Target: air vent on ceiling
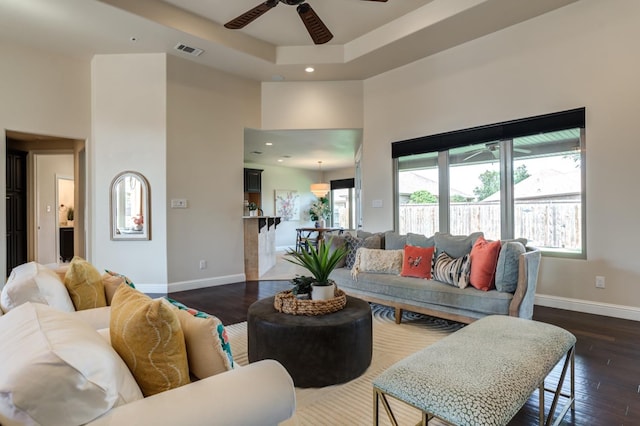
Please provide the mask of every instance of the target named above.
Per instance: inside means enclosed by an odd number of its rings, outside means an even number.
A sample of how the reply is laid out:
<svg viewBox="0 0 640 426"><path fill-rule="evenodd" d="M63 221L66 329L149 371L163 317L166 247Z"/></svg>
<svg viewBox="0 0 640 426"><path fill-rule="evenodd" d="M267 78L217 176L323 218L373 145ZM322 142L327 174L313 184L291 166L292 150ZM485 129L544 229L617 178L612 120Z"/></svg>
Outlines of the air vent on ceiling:
<svg viewBox="0 0 640 426"><path fill-rule="evenodd" d="M175 47L175 49L183 52L193 56L200 56L204 51L204 50L186 45L181 43L178 43Z"/></svg>

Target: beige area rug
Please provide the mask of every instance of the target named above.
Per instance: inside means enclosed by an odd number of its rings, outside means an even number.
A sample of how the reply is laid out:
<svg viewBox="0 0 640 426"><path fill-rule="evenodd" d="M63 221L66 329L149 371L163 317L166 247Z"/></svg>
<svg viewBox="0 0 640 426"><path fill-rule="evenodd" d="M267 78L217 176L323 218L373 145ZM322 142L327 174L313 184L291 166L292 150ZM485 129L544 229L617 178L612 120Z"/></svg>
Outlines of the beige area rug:
<svg viewBox="0 0 640 426"><path fill-rule="evenodd" d="M461 324L418 314L404 313L402 324L395 324L392 309L377 305L372 305L373 319L373 356L371 365L363 375L347 383L321 388L296 388L297 408L294 416L282 424L283 426L356 425L371 425L373 421L373 393L372 382L379 374L399 360L437 341L443 337L461 328ZM246 322L226 327L232 347L234 358L240 365L248 364ZM418 410L396 401L390 401L400 425L415 425L421 418ZM391 425L381 405L380 410L381 425ZM433 425L443 424L432 420Z"/></svg>

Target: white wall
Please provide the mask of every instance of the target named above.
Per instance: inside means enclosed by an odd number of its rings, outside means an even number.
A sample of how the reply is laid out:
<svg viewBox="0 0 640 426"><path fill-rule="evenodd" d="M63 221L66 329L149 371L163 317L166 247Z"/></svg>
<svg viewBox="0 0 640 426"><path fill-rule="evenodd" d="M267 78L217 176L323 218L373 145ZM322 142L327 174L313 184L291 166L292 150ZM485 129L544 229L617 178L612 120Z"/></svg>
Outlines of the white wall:
<svg viewBox="0 0 640 426"><path fill-rule="evenodd" d="M573 309L640 319L640 264L637 260L639 198L637 194L639 145L637 141L640 62L636 41L640 39L640 1L621 0L611 3L598 0L583 0L551 13L365 81L364 90L363 204L365 229L384 230L393 226L390 142L394 141L586 106L587 164L587 260L543 259L538 286L538 303ZM606 289L595 289L595 275L606 276ZM376 210L370 207L372 199L383 199L385 208Z"/></svg>
<svg viewBox="0 0 640 426"><path fill-rule="evenodd" d="M262 130L285 129L320 129L363 128L363 112L362 97L363 83L359 81L340 81L338 82L262 82Z"/></svg>
<svg viewBox="0 0 640 426"><path fill-rule="evenodd" d="M92 263L99 268L106 268L126 274L145 292L163 292L167 290L167 253L166 190L167 184L166 161L167 144L166 69L166 54L132 55L96 55L91 62L92 94L92 141L87 148L89 160L88 169L91 178L89 196L93 221L90 225ZM128 170L138 171L149 181L151 201L150 212L151 241L111 241L110 236L110 185L115 175Z"/></svg>
<svg viewBox="0 0 640 426"><path fill-rule="evenodd" d="M73 138L84 140L90 136L90 67L88 61L83 61L10 43L0 40L0 91L3 100L0 104L0 155L4 158L6 149L6 130ZM0 274L6 277L6 233L5 202L6 178L5 163L4 159L0 162L0 210L2 214L0 222Z"/></svg>
<svg viewBox="0 0 640 426"><path fill-rule="evenodd" d="M188 209L167 209L167 234L169 290L174 291L244 281L243 212L243 177L244 127L260 128L260 84L211 69L180 58L168 56L168 82L167 199L183 198L188 200ZM202 270L198 267L201 259L207 261L207 268Z"/></svg>

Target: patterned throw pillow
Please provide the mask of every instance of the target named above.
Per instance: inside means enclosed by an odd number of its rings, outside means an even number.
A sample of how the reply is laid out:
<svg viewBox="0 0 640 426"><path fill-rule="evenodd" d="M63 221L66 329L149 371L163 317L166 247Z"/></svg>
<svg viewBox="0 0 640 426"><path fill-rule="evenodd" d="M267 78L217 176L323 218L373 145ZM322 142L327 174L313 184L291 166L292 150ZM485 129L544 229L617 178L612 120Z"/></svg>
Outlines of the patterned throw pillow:
<svg viewBox="0 0 640 426"><path fill-rule="evenodd" d="M345 265L348 269L352 268L355 262L358 248L362 247L372 249L381 249L381 240L379 235L375 234L369 237L365 238L358 238L351 235L347 233L345 236L345 241L347 245L348 251L347 255L345 259Z"/></svg>
<svg viewBox="0 0 640 426"><path fill-rule="evenodd" d="M188 365L184 335L176 312L161 299L152 299L146 295L126 285L120 285L112 299L110 325L110 337L112 346L126 363L145 396L149 396L190 383Z"/></svg>
<svg viewBox="0 0 640 426"><path fill-rule="evenodd" d="M464 288L468 285L470 265L469 255L464 255L463 257L455 258L450 257L447 253L443 252L436 259L433 268L433 279L445 283L462 288Z"/></svg>
<svg viewBox="0 0 640 426"><path fill-rule="evenodd" d="M133 282L126 276L122 274L106 269L105 268L105 272L110 275L115 277L119 277L122 278L125 283L130 286L130 287L135 288L135 286Z"/></svg>
<svg viewBox="0 0 640 426"><path fill-rule="evenodd" d="M354 280L357 280L357 276L359 272L363 272L387 274L392 274L399 275L402 268L403 250L369 249L362 247L357 250L356 260L353 266L351 274Z"/></svg>
<svg viewBox="0 0 640 426"><path fill-rule="evenodd" d="M126 284L132 288L136 288L134 284L127 276L105 269L106 273L102 275L102 280L104 288L107 305L110 306L114 295L117 289L121 284Z"/></svg>
<svg viewBox="0 0 640 426"><path fill-rule="evenodd" d="M418 278L431 279L432 275L431 271L432 267L432 260L434 252L434 247L422 247L406 245L404 249L403 263L402 267L401 276L406 277L414 277Z"/></svg>
<svg viewBox="0 0 640 426"><path fill-rule="evenodd" d="M99 272L95 267L85 260L77 256L74 256L65 275L64 284L76 310L81 310L107 306L102 278Z"/></svg>
<svg viewBox="0 0 640 426"><path fill-rule="evenodd" d="M183 304L165 296L165 301L174 309L176 309L185 338L190 373L200 379L233 369L235 364L227 334L222 322L215 316L190 308Z"/></svg>

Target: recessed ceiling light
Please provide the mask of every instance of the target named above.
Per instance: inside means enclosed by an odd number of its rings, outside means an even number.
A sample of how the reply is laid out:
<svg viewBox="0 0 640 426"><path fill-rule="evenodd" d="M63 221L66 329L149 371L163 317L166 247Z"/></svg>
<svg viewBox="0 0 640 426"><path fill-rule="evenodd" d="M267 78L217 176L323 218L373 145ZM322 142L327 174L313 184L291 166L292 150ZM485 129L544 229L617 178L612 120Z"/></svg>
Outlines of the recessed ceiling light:
<svg viewBox="0 0 640 426"><path fill-rule="evenodd" d="M281 159L276 160L279 162L283 162L284 160L280 158Z"/></svg>
<svg viewBox="0 0 640 426"><path fill-rule="evenodd" d="M307 73L311 73L315 71L315 69L314 68L309 66L310 67L305 68L305 70Z"/></svg>
<svg viewBox="0 0 640 426"><path fill-rule="evenodd" d="M274 144L271 142L266 142L265 145L267 146L271 146Z"/></svg>

